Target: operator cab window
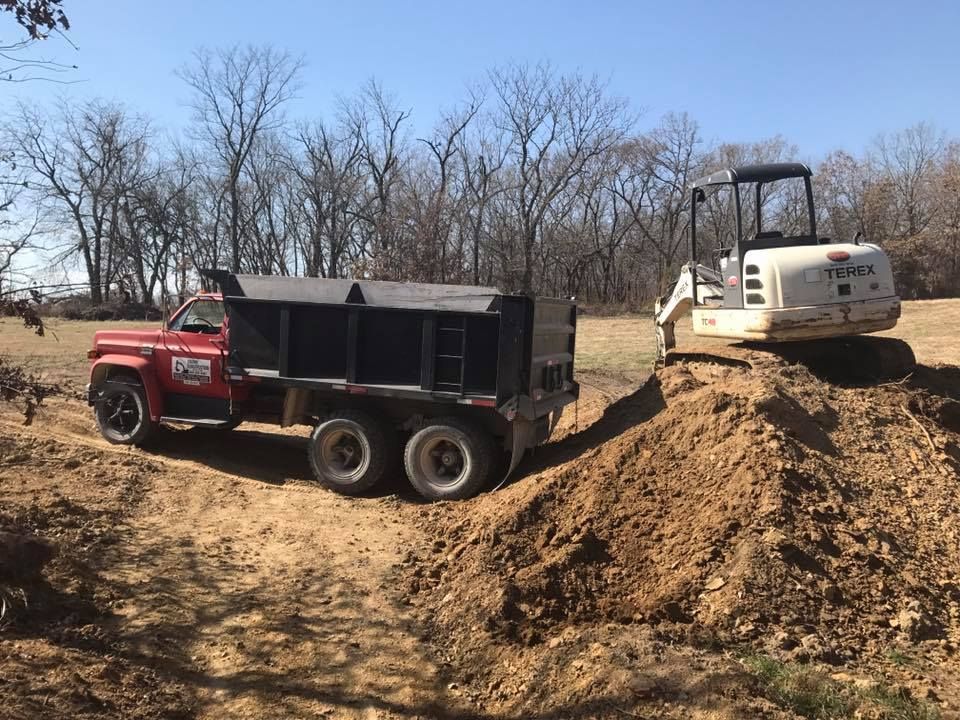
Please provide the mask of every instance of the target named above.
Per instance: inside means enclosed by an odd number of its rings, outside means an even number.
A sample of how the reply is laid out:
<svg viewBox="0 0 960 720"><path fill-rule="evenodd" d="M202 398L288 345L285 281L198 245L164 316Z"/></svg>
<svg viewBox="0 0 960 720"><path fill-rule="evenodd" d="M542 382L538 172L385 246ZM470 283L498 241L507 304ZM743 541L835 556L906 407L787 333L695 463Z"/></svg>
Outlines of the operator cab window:
<svg viewBox="0 0 960 720"><path fill-rule="evenodd" d="M224 305L222 301L216 300L196 300L174 319L170 326L171 330L179 332L187 332L203 334L218 334L222 327L224 316Z"/></svg>

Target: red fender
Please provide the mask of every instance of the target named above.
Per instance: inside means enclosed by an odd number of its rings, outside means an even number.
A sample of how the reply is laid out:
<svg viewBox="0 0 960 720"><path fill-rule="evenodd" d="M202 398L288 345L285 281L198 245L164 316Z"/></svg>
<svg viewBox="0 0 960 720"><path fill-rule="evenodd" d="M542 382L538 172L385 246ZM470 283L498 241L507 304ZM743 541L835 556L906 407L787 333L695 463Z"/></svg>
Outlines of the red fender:
<svg viewBox="0 0 960 720"><path fill-rule="evenodd" d="M117 354L107 354L97 359L91 367L90 380L91 386L97 386L104 380L110 367L117 367L128 368L137 373L146 392L150 417L152 421L159 422L163 409L163 396L156 379L153 366L150 360L145 357Z"/></svg>

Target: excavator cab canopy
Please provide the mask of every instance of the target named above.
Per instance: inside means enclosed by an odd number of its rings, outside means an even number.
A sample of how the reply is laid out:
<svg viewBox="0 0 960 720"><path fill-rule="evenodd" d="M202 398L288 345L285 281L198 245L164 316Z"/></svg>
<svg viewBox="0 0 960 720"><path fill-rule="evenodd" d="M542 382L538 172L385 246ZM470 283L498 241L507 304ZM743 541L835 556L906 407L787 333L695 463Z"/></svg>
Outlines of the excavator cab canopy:
<svg viewBox="0 0 960 720"><path fill-rule="evenodd" d="M801 163L773 163L769 164L749 165L720 170L694 181L691 186L693 196L691 204L691 260L697 260L697 205L707 199L705 188L726 185L732 186L734 207L735 233L731 249L736 250L743 246L743 250L803 245L815 245L821 243L817 236L815 211L811 180L812 173L809 167ZM765 230L763 223L763 186L777 181L802 177L805 187L809 227L807 231L787 238L780 230ZM742 216L743 202L740 185L752 184L754 188L753 206L755 214L755 233L748 237L744 237L744 225ZM743 253L733 252L735 256Z"/></svg>
<svg viewBox="0 0 960 720"><path fill-rule="evenodd" d="M806 178L812 175L810 168L804 164L798 163L775 163L771 164L749 165L721 170L692 182L692 188L699 188L712 185L740 183L765 183L783 179L796 178Z"/></svg>

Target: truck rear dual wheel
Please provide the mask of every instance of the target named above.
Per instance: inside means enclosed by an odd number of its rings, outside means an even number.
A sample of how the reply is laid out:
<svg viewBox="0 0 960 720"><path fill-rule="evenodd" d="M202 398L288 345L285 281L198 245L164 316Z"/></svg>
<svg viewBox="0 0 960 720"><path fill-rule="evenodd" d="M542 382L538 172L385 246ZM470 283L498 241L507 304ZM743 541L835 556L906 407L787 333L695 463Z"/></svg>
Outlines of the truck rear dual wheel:
<svg viewBox="0 0 960 720"><path fill-rule="evenodd" d="M338 493L352 496L361 494L371 489L382 477L386 468L391 443L389 431L381 422L363 412L353 411L345 411L318 424L311 436L308 447L309 460L315 476L322 485Z"/></svg>
<svg viewBox="0 0 960 720"><path fill-rule="evenodd" d="M419 493L428 499L439 500L457 500L471 497L483 489L489 478L494 456L493 442L487 433L471 424L457 418L437 419L413 435L407 443L404 454L404 464L410 482Z"/></svg>

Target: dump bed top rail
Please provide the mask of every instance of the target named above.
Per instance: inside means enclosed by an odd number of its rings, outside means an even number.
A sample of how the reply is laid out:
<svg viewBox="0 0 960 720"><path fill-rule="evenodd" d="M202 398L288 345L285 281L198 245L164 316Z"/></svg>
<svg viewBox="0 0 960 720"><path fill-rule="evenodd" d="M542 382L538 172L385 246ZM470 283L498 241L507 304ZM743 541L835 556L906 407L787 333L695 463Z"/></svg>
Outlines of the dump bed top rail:
<svg viewBox="0 0 960 720"><path fill-rule="evenodd" d="M318 278L262 276L226 273L219 271L206 271L207 275L215 279L222 287L224 295L258 300L334 304L350 304L407 309L427 309L472 312L496 311L495 301L501 294L497 288L492 287Z"/></svg>

